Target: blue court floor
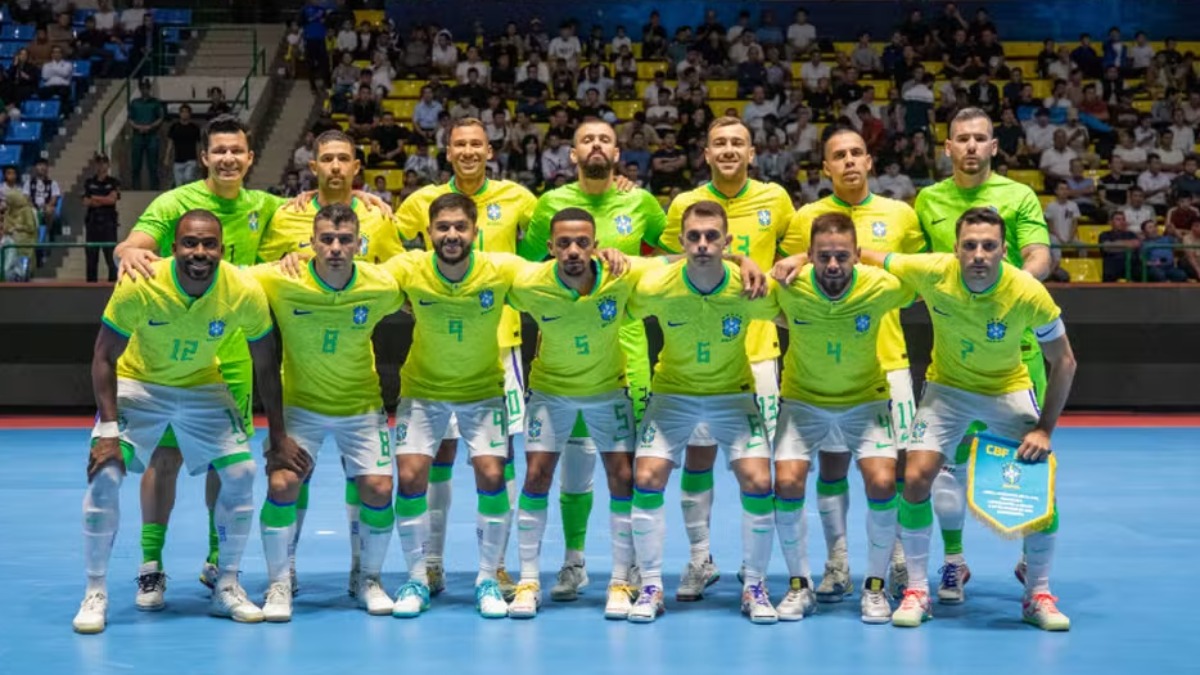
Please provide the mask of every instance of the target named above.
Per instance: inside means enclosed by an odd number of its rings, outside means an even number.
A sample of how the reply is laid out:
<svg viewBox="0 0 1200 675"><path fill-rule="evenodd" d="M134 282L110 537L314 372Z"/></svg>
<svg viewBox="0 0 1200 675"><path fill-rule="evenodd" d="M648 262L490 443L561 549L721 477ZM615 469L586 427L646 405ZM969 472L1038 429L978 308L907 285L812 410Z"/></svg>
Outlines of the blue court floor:
<svg viewBox="0 0 1200 675"><path fill-rule="evenodd" d="M319 462L297 566L301 590L292 624L240 625L206 616L207 592L195 579L207 547L202 478L183 477L164 559L170 578L165 612L144 615L133 608L136 568L140 562L137 478L125 482L119 535L111 565L109 627L101 636L76 636L70 626L83 591L80 524L87 430L0 430L0 575L5 593L0 620L0 673L248 673L275 674L395 672L538 675L556 673L1007 673L1197 673L1200 665L1189 647L1198 635L1189 594L1200 553L1199 498L1200 436L1194 428L1064 428L1056 436L1062 528L1052 585L1074 628L1067 634L1047 634L1019 622L1020 587L1011 574L1020 548L969 522L964 545L973 574L965 606L934 608L935 619L916 631L861 624L857 595L800 623L754 626L738 614L739 509L732 475L717 472L713 554L725 573L704 602L682 605L671 600L688 552L678 508L668 508L668 613L652 626L604 621L602 613L609 561L606 501L600 485L588 540L591 586L578 603L546 603L535 621L483 620L474 613L472 585L476 558L473 483L468 467L457 466L447 554L449 589L416 621L366 616L346 595L347 544L342 478L336 454L327 447ZM862 485L852 480L851 570L858 584L866 555ZM554 499L543 556L543 588L550 588L564 547ZM243 584L260 601L266 573L256 532L244 560ZM808 508L813 572L823 569L824 547L815 509ZM384 579L391 589L402 580L403 560L394 538ZM776 550L768 586L779 591L786 586L786 570ZM515 536L509 547L509 568L517 569ZM673 478L667 504L677 504L678 481ZM932 559L941 560L937 535Z"/></svg>

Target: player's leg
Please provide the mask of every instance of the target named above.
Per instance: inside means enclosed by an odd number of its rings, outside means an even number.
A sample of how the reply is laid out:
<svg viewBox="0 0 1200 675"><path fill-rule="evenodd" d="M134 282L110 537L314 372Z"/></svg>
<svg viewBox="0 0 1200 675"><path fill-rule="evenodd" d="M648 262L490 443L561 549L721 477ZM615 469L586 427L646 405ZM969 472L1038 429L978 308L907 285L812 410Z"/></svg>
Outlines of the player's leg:
<svg viewBox="0 0 1200 675"><path fill-rule="evenodd" d="M452 415L446 436L441 442L432 463L429 477L428 494L430 525L430 534L427 569L430 585L430 590L433 595L439 594L445 588L443 555L445 546L447 517L452 503L452 479L454 464L456 460L459 435L458 420Z"/></svg>
<svg viewBox="0 0 1200 675"><path fill-rule="evenodd" d="M523 370L521 348L518 346L502 350L501 356L505 375L505 392L504 403L508 417L507 422L508 445L504 474L506 492L510 506L508 513L496 576L502 592L506 600L512 600L516 591L516 584L512 579L505 567L505 558L515 516L520 488L517 483L515 469L514 436L525 432L525 378Z"/></svg>
<svg viewBox="0 0 1200 675"><path fill-rule="evenodd" d="M565 546L564 560L550 593L552 601L574 601L589 582L586 570L586 560L584 552L589 519L594 502L593 483L598 452L596 444L584 419L580 416L573 427L561 463L560 505Z"/></svg>
<svg viewBox="0 0 1200 675"><path fill-rule="evenodd" d="M1033 335L1032 331L1027 331L1022 336L1021 346L1022 350L1022 361L1028 370L1033 386L1036 402L1039 407L1043 405L1047 382L1047 376L1046 363L1040 345ZM1026 563L1025 558L1023 554L1014 570L1014 574L1019 582L1024 585L1026 581Z"/></svg>
<svg viewBox="0 0 1200 675"><path fill-rule="evenodd" d="M851 457L847 449L841 448L832 452L827 444L820 444L818 478L816 486L818 511L827 548L827 558L821 583L814 592L818 601L824 603L837 603L853 592L848 561L847 528L847 514L849 502L848 474Z"/></svg>
<svg viewBox="0 0 1200 675"><path fill-rule="evenodd" d="M696 436L689 440L680 481L682 514L690 549L690 559L682 575L676 594L676 601L697 601L703 598L704 590L720 579L719 571L711 555L710 539L714 476L713 472L719 447L710 439Z"/></svg>
<svg viewBox="0 0 1200 675"><path fill-rule="evenodd" d="M431 485L431 467L440 442L445 436L453 414L448 404L420 399L402 399L396 411L395 446L395 461L397 468L397 487L395 505L395 524L408 571L408 579L396 592L392 615L399 618L410 618L418 616L429 607L430 599L429 579L427 575L427 558L431 535L427 491Z"/></svg>
<svg viewBox="0 0 1200 675"><path fill-rule="evenodd" d="M473 403L453 405L463 439L468 447L475 476L477 499L476 521L479 547L479 566L475 585L476 607L483 618L501 618L507 616L507 606L497 580L496 575L509 521L510 504L504 478L504 469L507 457L507 416L503 397Z"/></svg>
<svg viewBox="0 0 1200 675"><path fill-rule="evenodd" d="M589 397L582 405L581 414L591 432L602 457L610 496L610 534L612 542L612 571L607 590L605 617L609 619L627 619L639 580L634 578L634 557L632 533L633 446L635 441L635 427L632 403L625 392L615 392L611 394Z"/></svg>
<svg viewBox="0 0 1200 675"><path fill-rule="evenodd" d="M169 518L175 502L177 478L182 459L174 433L169 426L152 454L146 470L140 481L140 498L142 513L141 542L143 557L137 580L138 589L135 601L137 608L144 611L159 611L165 606L166 575L162 561L162 555Z"/></svg>
<svg viewBox="0 0 1200 675"><path fill-rule="evenodd" d="M385 412L381 411L347 419L339 419L340 424L333 430L347 475L355 481L360 502L361 576L355 595L360 606L372 615L392 614L393 602L383 587L381 579L382 568L390 543L395 522L395 512L392 496L393 489L391 440Z"/></svg>
<svg viewBox="0 0 1200 675"><path fill-rule="evenodd" d="M939 602L943 604L961 604L965 599L965 586L970 578L970 570L965 560L963 549L963 531L965 523L967 505L966 490L968 482L968 464L973 436L987 429L987 424L975 419L969 424L966 432L954 448L953 457L948 457L933 481L932 498L933 507L943 542L944 552L943 564L939 571L941 577L937 593Z"/></svg>
<svg viewBox="0 0 1200 675"><path fill-rule="evenodd" d="M889 404L897 453L895 472L896 495L903 493L906 452L909 435L916 411L916 403L913 387L911 371L907 368L887 371L886 376L888 382L890 399ZM903 591L907 586L908 572L897 530L887 580L888 593L894 598L902 598Z"/></svg>
<svg viewBox="0 0 1200 675"><path fill-rule="evenodd" d="M891 414L887 400L855 406L839 415L839 426L848 446L854 450L865 487L868 507L866 531L868 542L867 570L863 585L861 616L865 623L889 623L892 612L887 596L885 578L897 539L899 499L897 495L895 481L897 449Z"/></svg>
<svg viewBox="0 0 1200 675"><path fill-rule="evenodd" d="M783 556L788 570L789 580L787 593L777 608L779 619L787 621L797 621L815 612L816 606L807 549L807 521L804 514L807 475L810 468L812 449L821 445L828 432L828 419L818 408L784 400L781 404L774 441L775 453L775 524Z"/></svg>

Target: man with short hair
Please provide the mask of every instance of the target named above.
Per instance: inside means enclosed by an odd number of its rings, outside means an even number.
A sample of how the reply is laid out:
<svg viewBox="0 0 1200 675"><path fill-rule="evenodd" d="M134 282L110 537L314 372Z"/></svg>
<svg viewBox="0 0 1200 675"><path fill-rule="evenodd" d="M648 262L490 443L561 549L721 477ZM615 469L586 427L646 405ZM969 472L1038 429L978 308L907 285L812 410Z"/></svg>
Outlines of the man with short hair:
<svg viewBox="0 0 1200 675"><path fill-rule="evenodd" d="M177 188L198 179L199 174L198 167L198 159L202 134L200 127L192 118L192 109L187 103L179 107L179 118L170 128L167 134L168 142L167 155L172 158L173 180L173 187Z"/></svg>
<svg viewBox="0 0 1200 675"><path fill-rule="evenodd" d="M1102 282L1113 282L1121 280L1132 281L1139 278L1140 263L1138 253L1142 242L1137 232L1132 230L1125 212L1117 211L1111 215L1110 229L1100 234L1098 239L1102 252Z"/></svg>
<svg viewBox="0 0 1200 675"><path fill-rule="evenodd" d="M129 123L133 130L130 186L134 190L139 190L141 185L142 166L145 166L149 179L148 184L151 191L159 191L159 166L160 162L159 131L166 118L166 106L152 94L152 82L147 78L143 78L139 84L140 96L129 103Z"/></svg>
<svg viewBox="0 0 1200 675"><path fill-rule="evenodd" d="M61 189L57 181L49 177L49 164L46 158L39 157L35 162L32 173L26 176L23 191L39 214L41 224L52 238L58 226L57 216L62 197Z"/></svg>

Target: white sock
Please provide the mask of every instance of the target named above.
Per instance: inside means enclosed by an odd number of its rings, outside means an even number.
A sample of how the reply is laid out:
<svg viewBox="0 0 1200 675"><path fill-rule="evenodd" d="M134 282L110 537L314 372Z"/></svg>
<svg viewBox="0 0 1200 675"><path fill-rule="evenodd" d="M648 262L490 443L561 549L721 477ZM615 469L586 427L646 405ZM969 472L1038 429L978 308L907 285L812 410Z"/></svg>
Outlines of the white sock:
<svg viewBox="0 0 1200 675"><path fill-rule="evenodd" d="M85 565L88 592L105 592L107 573L112 550L119 523L119 492L123 477L122 470L115 465L109 464L97 472L85 491L83 502L83 522Z"/></svg>
<svg viewBox="0 0 1200 675"><path fill-rule="evenodd" d="M221 479L221 488L214 510L214 524L219 535L218 547L221 581L228 583L231 577L236 584L236 576L251 530L255 511L253 503L253 485L256 467L252 460L246 460L221 468L218 472ZM291 540L290 530L283 544L285 566L287 561L286 552Z"/></svg>
<svg viewBox="0 0 1200 675"><path fill-rule="evenodd" d="M890 499L882 502L878 502L868 499L869 505L867 521L867 535L869 548L867 570L866 576L886 579L887 570L897 542L898 504L899 498L894 496Z"/></svg>
<svg viewBox="0 0 1200 675"><path fill-rule="evenodd" d="M807 522L804 515L804 498L794 500L776 497L775 525L781 548L790 577L799 577L807 580L811 580L811 571L807 553Z"/></svg>
<svg viewBox="0 0 1200 675"><path fill-rule="evenodd" d="M363 578L380 577L389 546L395 518L393 504L390 500L387 504L380 507L374 507L364 503L360 506L362 510L361 523L361 572Z"/></svg>
<svg viewBox="0 0 1200 675"><path fill-rule="evenodd" d="M952 471L942 470L935 476L931 490L931 498L938 525L943 530L963 530L966 514L966 466L955 466ZM945 560L958 563L962 563L962 554L945 554Z"/></svg>
<svg viewBox="0 0 1200 675"><path fill-rule="evenodd" d="M354 478L347 478L347 496L349 497L352 490L353 500L347 499L345 504L349 536L349 543L351 554L351 569L360 568L361 551L362 545L360 516L361 504Z"/></svg>
<svg viewBox="0 0 1200 675"><path fill-rule="evenodd" d="M901 521L901 540L908 565L909 582L907 589L928 592L928 562L932 522L931 508L928 500L913 505L901 497L898 516Z"/></svg>
<svg viewBox="0 0 1200 675"><path fill-rule="evenodd" d="M1025 580L1027 594L1050 593L1049 577L1054 555L1056 540L1056 533L1035 532L1024 537L1024 549L1026 568Z"/></svg>
<svg viewBox="0 0 1200 675"><path fill-rule="evenodd" d="M260 520L260 531L269 583L284 582L290 582L290 553L295 537L296 523L280 526L269 525L265 519L267 510L274 502L268 496L268 503L262 512Z"/></svg>
<svg viewBox="0 0 1200 675"><path fill-rule="evenodd" d="M635 561L632 528L632 521L631 498L621 499L613 496L610 500L610 524L612 544L612 573L611 578L613 582L624 582L628 581L630 569Z"/></svg>
<svg viewBox="0 0 1200 675"><path fill-rule="evenodd" d="M530 494L523 492L519 498L520 506L518 513L518 549L520 560L520 582L538 582L540 573L540 552L548 518L548 496L544 494Z"/></svg>
<svg viewBox="0 0 1200 675"><path fill-rule="evenodd" d="M503 532L503 540L498 561L498 568L504 568L506 555L516 514L520 491L515 478L515 473L514 476L506 479L505 486L510 508L506 514Z"/></svg>
<svg viewBox="0 0 1200 675"><path fill-rule="evenodd" d="M288 548L289 567L294 569L295 565L296 552L301 534L307 511L307 495L309 487L309 482L307 478L303 484L301 498L297 500L296 519L295 526L292 533L292 539ZM303 503L304 507L299 506Z"/></svg>
<svg viewBox="0 0 1200 675"><path fill-rule="evenodd" d="M692 472L685 468L681 480L681 505L685 527L690 546L690 560L694 563L702 563L708 560L711 554L710 538L711 520L714 493L712 487L713 474L711 470L703 472Z"/></svg>
<svg viewBox="0 0 1200 675"><path fill-rule="evenodd" d="M452 502L452 483L449 479L445 481L430 482L427 489L429 522L430 533L428 545L428 557L434 560L441 561L445 547L447 518Z"/></svg>
<svg viewBox="0 0 1200 675"><path fill-rule="evenodd" d="M476 585L485 580L496 578L496 572L506 536L506 527L509 521L507 514L511 513L507 491L502 488L498 493L492 494L477 490L477 530L479 553L479 570L476 581Z"/></svg>
<svg viewBox="0 0 1200 675"><path fill-rule="evenodd" d="M743 560L744 570L744 588L762 582L766 574L773 546L775 534L775 518L773 493L769 492L759 495L742 493L741 498L743 507L742 520Z"/></svg>
<svg viewBox="0 0 1200 675"><path fill-rule="evenodd" d="M849 500L847 479L828 483L818 478L817 487L817 506L824 534L829 559L847 558L847 515Z"/></svg>
<svg viewBox="0 0 1200 675"><path fill-rule="evenodd" d="M426 562L430 539L430 516L427 506L427 500L424 494L415 497L407 498L402 494L398 494L396 502L396 528L403 552L410 580L428 585Z"/></svg>
<svg viewBox="0 0 1200 675"><path fill-rule="evenodd" d="M666 530L666 520L663 504L663 492L645 492L635 488L631 518L635 555L641 567L643 586L656 586L662 589L663 554Z"/></svg>

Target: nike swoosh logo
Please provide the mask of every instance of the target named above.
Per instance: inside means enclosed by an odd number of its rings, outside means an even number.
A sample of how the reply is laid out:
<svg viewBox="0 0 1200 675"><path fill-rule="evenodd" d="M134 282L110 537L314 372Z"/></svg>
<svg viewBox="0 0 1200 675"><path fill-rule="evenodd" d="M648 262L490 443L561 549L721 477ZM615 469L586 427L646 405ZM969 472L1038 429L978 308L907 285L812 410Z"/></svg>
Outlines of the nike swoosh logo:
<svg viewBox="0 0 1200 675"><path fill-rule="evenodd" d="M292 313L296 316L310 315L314 312L310 310L306 310L294 309Z"/></svg>
<svg viewBox="0 0 1200 675"><path fill-rule="evenodd" d="M1036 337L1040 339L1045 337L1051 334L1055 330L1052 328L1044 332L1035 331Z"/></svg>
<svg viewBox="0 0 1200 675"><path fill-rule="evenodd" d="M891 446L891 443L882 442L876 442L875 444L875 448L878 449L882 449L887 448Z"/></svg>
<svg viewBox="0 0 1200 675"><path fill-rule="evenodd" d="M951 316L950 314L937 308L936 306L932 306L933 312L940 315L948 317Z"/></svg>
<svg viewBox="0 0 1200 675"><path fill-rule="evenodd" d="M149 320L149 326L161 326L166 325L170 322L162 321Z"/></svg>
<svg viewBox="0 0 1200 675"><path fill-rule="evenodd" d="M763 444L761 442L757 442L755 443L748 443L746 446L747 449L751 449L754 448L759 447Z"/></svg>
<svg viewBox="0 0 1200 675"><path fill-rule="evenodd" d="M810 325L810 322L806 321L802 321L794 319L793 322L794 325Z"/></svg>
<svg viewBox="0 0 1200 675"><path fill-rule="evenodd" d="M390 460L379 460L375 463L377 467L384 467L392 465Z"/></svg>
<svg viewBox="0 0 1200 675"><path fill-rule="evenodd" d="M419 305L422 306L430 306L438 303L436 302L438 301L433 301L419 300Z"/></svg>
<svg viewBox="0 0 1200 675"><path fill-rule="evenodd" d="M299 243L298 247L301 248L306 248L311 246L311 242L306 241L304 242Z"/></svg>
<svg viewBox="0 0 1200 675"><path fill-rule="evenodd" d="M556 320L557 320L562 317L561 316L557 316L551 317L542 315L541 320L544 322L548 322Z"/></svg>
<svg viewBox="0 0 1200 675"><path fill-rule="evenodd" d="M502 441L498 442L489 442L489 446L493 448L504 446L505 446L507 442L505 441Z"/></svg>
<svg viewBox="0 0 1200 675"><path fill-rule="evenodd" d="M935 225L946 220L946 218L942 217L944 218L933 219L935 220L931 221L931 225Z"/></svg>
<svg viewBox="0 0 1200 675"><path fill-rule="evenodd" d="M687 322L674 322L668 321L667 323L668 327L672 327L672 328L681 326L686 325Z"/></svg>

